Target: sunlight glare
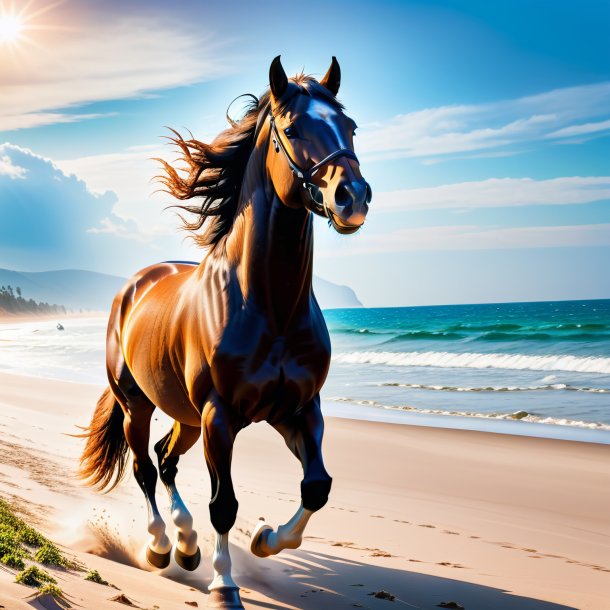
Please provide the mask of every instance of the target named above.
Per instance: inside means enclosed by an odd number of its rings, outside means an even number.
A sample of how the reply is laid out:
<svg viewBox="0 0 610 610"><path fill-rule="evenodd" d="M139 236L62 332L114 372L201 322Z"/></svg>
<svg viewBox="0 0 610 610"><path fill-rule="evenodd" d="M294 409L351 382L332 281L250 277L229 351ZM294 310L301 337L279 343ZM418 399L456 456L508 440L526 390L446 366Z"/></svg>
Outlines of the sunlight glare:
<svg viewBox="0 0 610 610"><path fill-rule="evenodd" d="M0 44L7 43L13 43L18 40L22 31L22 21L19 15L9 14L0 15Z"/></svg>

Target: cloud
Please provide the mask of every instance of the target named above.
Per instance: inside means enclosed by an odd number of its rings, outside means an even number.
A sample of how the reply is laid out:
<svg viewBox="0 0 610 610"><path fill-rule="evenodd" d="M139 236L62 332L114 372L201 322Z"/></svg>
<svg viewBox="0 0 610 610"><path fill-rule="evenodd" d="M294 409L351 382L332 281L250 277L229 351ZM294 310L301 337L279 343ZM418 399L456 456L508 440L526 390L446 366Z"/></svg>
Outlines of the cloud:
<svg viewBox="0 0 610 610"><path fill-rule="evenodd" d="M576 176L541 180L529 178L495 178L474 182L466 182L423 188L399 190L377 194L373 202L376 210L392 211L430 209L453 209L539 205L558 205L581 204L610 199L610 176L594 177L580 177Z"/></svg>
<svg viewBox="0 0 610 610"><path fill-rule="evenodd" d="M563 138L583 135L594 134L610 130L610 120L568 126L551 133L546 136L548 138Z"/></svg>
<svg viewBox="0 0 610 610"><path fill-rule="evenodd" d="M7 154L3 154L0 158L0 176L7 176L12 179L24 179L28 170L24 168L13 164L12 160Z"/></svg>
<svg viewBox="0 0 610 610"><path fill-rule="evenodd" d="M133 221L136 225L141 239L153 236L175 234L178 223L174 214L163 211L167 205L174 203L167 194L155 192L159 187L154 182L154 178L160 171L160 165L152 158L164 158L170 161L176 155L170 146L139 145L119 152L88 156L70 160L59 160L54 163L66 173L80 176L94 192L103 192L111 189L118 198L113 210L115 215L126 221Z"/></svg>
<svg viewBox="0 0 610 610"><path fill-rule="evenodd" d="M104 258L106 250L112 248L125 251L118 234L127 238L135 228L114 215L112 210L117 199L115 194L109 191L98 193L92 192L85 182L74 176L68 176L51 161L26 149L8 143L0 145L0 155L3 165L21 170L17 179L8 172L0 172L0 191L2 195L0 202L0 266L16 269L45 269L67 267L87 267ZM93 234L105 232L110 226L117 227L112 237Z"/></svg>
<svg viewBox="0 0 610 610"><path fill-rule="evenodd" d="M44 125L77 121L102 116L98 114L70 113L69 109L93 102L132 98L160 90L199 82L226 74L229 63L220 43L202 31L199 24L179 22L167 13L156 13L152 10L134 17L121 10L106 10L101 6L70 15L69 22L76 24L68 30L63 23L68 21L68 14L75 6L57 5L55 9L47 12L45 18L50 24L29 34L31 44L24 43L15 57L4 57L0 74L0 131L29 128Z"/></svg>
<svg viewBox="0 0 610 610"><path fill-rule="evenodd" d="M585 135L589 138L610 131L610 81L594 84L553 90L537 95L483 104L447 106L420 110L393 117L387 121L366 126L359 132L357 148L364 158L375 160L409 157L433 157L478 151L490 151L548 139L560 140Z"/></svg>
<svg viewBox="0 0 610 610"><path fill-rule="evenodd" d="M92 183L84 176L76 172L68 172L56 162L13 144L0 144L0 267L19 270L42 270L71 268L95 270L127 276L141 268L162 260L201 260L203 251L184 241L184 234L176 232L177 220L171 213L159 220L164 202L157 200L147 201L148 178L143 176L141 194L139 181L134 178L132 195L140 197L138 206L133 200L130 204L137 210L136 219L120 210L121 204L116 192L105 187L104 169L97 178L92 170ZM126 175L151 153L139 147L121 154L106 156L106 166ZM95 167L93 162L82 166Z"/></svg>
<svg viewBox="0 0 610 610"><path fill-rule="evenodd" d="M371 234L361 233L350 248L344 251L329 249L318 253L320 258L330 258L344 255L355 256L365 254L416 251L451 251L541 248L610 246L610 224L594 224L589 225L538 226L526 227L480 227L472 225L407 228L383 234Z"/></svg>

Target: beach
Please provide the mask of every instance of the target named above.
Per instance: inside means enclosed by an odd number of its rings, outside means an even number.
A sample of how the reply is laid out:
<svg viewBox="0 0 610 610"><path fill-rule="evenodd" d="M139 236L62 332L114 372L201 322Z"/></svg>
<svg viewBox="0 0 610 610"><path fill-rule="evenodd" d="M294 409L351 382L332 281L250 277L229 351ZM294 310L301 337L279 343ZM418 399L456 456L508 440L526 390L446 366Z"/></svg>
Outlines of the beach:
<svg viewBox="0 0 610 610"><path fill-rule="evenodd" d="M261 516L274 527L290 518L299 504L300 467L277 434L266 424L252 425L239 434L232 464L239 506L237 523L231 534L234 574L246 608L436 608L452 601L469 610L608 609L610 585L610 446L599 444L326 417L324 455L334 482L329 503L311 519L302 548L263 560L250 555L248 534ZM142 549L147 539L144 500L132 476L111 493L103 496L79 485L74 472L83 441L70 435L88 422L102 386L0 373L0 494L67 552L121 590L85 581L81 573L56 570L55 575L72 606L94 610L120 607L111 599L121 592L139 608L173 609L206 605L206 586L211 576L212 533L208 515L209 481L199 443L179 463L178 486L195 519L204 559L196 572L187 574L173 564L159 574L142 564ZM33 589L14 583L14 570L0 569L0 604L10 609L28 608ZM154 441L167 430L168 421L155 414L152 437ZM156 496L171 529L165 493L159 485ZM395 597L393 601L372 595L384 591Z"/></svg>

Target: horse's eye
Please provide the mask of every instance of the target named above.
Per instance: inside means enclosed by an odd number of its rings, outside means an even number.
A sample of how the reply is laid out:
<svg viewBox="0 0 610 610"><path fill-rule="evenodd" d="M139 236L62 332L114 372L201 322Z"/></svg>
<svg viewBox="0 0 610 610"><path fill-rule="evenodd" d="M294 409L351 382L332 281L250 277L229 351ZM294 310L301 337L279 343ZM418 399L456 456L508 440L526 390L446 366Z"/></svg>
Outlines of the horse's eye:
<svg viewBox="0 0 610 610"><path fill-rule="evenodd" d="M285 134L287 138L291 139L296 137L296 131L294 127L293 126L289 126L284 129L284 134Z"/></svg>

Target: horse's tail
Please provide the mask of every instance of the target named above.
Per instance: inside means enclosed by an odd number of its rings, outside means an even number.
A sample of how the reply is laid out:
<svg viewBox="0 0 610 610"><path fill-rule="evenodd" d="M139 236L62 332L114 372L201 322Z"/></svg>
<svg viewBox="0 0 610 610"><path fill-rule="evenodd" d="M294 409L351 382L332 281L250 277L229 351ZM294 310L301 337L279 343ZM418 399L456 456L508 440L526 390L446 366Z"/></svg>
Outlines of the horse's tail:
<svg viewBox="0 0 610 610"><path fill-rule="evenodd" d="M110 491L119 483L124 476L128 458L128 446L123 429L124 414L120 404L108 386L98 401L91 422L80 437L88 439L80 460L79 477L84 480L85 484L103 490Z"/></svg>

